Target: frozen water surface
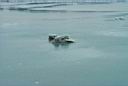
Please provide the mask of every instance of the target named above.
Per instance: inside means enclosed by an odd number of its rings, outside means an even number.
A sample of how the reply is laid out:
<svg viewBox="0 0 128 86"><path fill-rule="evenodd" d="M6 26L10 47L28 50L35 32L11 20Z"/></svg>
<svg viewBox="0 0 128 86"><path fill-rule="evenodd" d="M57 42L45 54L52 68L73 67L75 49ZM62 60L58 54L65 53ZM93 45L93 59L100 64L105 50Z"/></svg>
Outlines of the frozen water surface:
<svg viewBox="0 0 128 86"><path fill-rule="evenodd" d="M0 86L128 86L128 43L128 12L125 8L125 11L107 12L47 12L40 12L36 13L32 12L10 11L0 11ZM49 33L55 33L61 35L65 34L70 36L76 40L76 43L68 45L59 46L55 46L49 43L47 38ZM124 20L116 19L114 18L118 18L123 16ZM123 6L121 4L120 8Z"/></svg>

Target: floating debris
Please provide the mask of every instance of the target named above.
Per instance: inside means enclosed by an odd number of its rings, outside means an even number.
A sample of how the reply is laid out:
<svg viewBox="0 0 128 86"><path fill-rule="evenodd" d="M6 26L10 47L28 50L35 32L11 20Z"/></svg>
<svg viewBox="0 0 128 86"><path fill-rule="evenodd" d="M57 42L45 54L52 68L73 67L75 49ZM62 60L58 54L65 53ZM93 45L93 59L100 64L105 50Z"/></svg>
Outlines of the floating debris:
<svg viewBox="0 0 128 86"><path fill-rule="evenodd" d="M49 39L48 37L49 42L53 44L55 47L66 47L64 48L68 47L68 45L75 42L75 40L74 40L69 36L65 35L63 36L59 36L55 34L53 34L49 35Z"/></svg>
<svg viewBox="0 0 128 86"><path fill-rule="evenodd" d="M54 43L74 43L76 41L74 40L71 38L69 38L71 37L66 35L64 36L59 36L55 34L51 34L53 35L49 35L49 42Z"/></svg>

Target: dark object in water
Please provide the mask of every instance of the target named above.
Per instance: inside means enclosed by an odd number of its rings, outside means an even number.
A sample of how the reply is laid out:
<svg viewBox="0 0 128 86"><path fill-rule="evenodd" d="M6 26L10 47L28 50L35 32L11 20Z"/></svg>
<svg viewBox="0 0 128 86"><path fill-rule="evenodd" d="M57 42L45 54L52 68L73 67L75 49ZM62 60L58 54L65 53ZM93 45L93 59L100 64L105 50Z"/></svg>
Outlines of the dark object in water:
<svg viewBox="0 0 128 86"><path fill-rule="evenodd" d="M51 34L53 35L49 35L49 42L53 43L54 45L55 43L59 44L64 43L62 44L67 43L74 43L75 41L68 36L59 36L55 34Z"/></svg>
<svg viewBox="0 0 128 86"><path fill-rule="evenodd" d="M55 34L51 34L53 35L49 35L49 41L51 41L55 39L56 36L57 38L57 35Z"/></svg>
<svg viewBox="0 0 128 86"><path fill-rule="evenodd" d="M1 8L0 6L0 10L3 10L2 6Z"/></svg>
<svg viewBox="0 0 128 86"><path fill-rule="evenodd" d="M125 18L123 17L116 17L115 20L125 20Z"/></svg>

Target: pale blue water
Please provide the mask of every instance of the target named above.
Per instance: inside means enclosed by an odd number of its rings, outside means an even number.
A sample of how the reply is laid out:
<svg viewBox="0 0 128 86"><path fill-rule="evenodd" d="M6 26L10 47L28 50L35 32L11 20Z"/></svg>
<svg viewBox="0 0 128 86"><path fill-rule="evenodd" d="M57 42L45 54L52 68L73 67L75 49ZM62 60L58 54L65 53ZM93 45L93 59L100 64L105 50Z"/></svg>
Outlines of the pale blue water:
<svg viewBox="0 0 128 86"><path fill-rule="evenodd" d="M0 11L0 86L128 86L128 26L128 12L97 12L92 13L84 12L77 12L79 13L72 12L58 13L60 12L35 13L15 11ZM67 34L76 40L76 43L69 45L56 47L48 42L47 38L50 33L55 33L60 35ZM126 19L124 20L115 20L115 17L119 17L122 16Z"/></svg>

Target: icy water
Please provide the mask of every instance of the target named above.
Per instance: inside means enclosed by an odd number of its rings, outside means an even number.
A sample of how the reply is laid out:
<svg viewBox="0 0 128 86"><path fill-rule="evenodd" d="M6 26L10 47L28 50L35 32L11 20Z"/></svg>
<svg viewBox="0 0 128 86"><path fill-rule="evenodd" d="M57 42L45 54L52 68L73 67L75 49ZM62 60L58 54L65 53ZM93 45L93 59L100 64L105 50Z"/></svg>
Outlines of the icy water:
<svg viewBox="0 0 128 86"><path fill-rule="evenodd" d="M40 13L13 11L0 11L0 86L128 86L128 26L128 12L68 12L46 12ZM76 43L68 45L59 46L55 46L49 43L47 39L50 33L55 33L61 35L69 35L76 40ZM122 17L125 19L119 19L114 17Z"/></svg>

